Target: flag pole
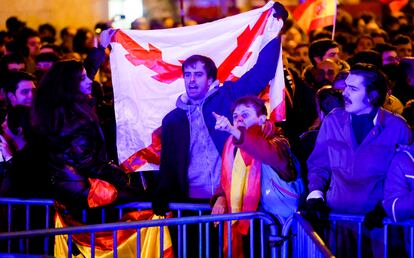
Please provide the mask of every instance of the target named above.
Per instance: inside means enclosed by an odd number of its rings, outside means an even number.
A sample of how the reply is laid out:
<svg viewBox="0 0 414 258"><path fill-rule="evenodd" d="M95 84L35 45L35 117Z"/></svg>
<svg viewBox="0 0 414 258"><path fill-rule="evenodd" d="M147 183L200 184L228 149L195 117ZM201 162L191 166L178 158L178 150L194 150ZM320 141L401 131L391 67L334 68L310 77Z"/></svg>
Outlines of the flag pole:
<svg viewBox="0 0 414 258"><path fill-rule="evenodd" d="M181 23L184 28L185 24L185 19L184 15L185 17L184 8L184 0L180 0L180 15Z"/></svg>
<svg viewBox="0 0 414 258"><path fill-rule="evenodd" d="M334 40L335 33L336 27L337 10L338 1L336 0L335 0L335 9L334 16L333 25L332 36L332 40Z"/></svg>

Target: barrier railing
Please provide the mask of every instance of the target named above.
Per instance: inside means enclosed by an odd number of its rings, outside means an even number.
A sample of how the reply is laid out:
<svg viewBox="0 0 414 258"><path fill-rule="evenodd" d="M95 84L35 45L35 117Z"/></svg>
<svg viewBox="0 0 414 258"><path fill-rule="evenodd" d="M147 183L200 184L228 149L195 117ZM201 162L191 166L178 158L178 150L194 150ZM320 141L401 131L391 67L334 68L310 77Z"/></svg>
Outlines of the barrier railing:
<svg viewBox="0 0 414 258"><path fill-rule="evenodd" d="M35 230L39 232L47 228L49 233L54 224L52 221L54 210L54 200L28 199L0 198L0 208L6 208L7 220L7 230L1 229L9 233L16 231L12 224L14 222L25 225L24 228L18 228L19 231L27 231L34 232L30 224L31 210L36 206L40 206L44 211L40 217L45 221L46 225L36 225ZM252 257L256 257L254 249L255 241L253 236L260 238L261 252L268 247L262 244L270 242L276 243L282 240L279 236L281 227L283 222L278 218L277 224L274 223L275 219L267 214L269 222L270 218L275 227L271 233L265 236L263 232L263 223L260 223L259 233L252 233L248 243L253 247L250 250ZM178 220L190 215L206 217L211 211L209 204L171 203L170 208L174 213ZM100 210L100 218L97 220L101 223L106 223L108 209L115 210L119 219L127 212L132 210L147 210L151 208L151 202L138 202L124 204L109 208L107 207ZM198 243L199 257L210 252L209 243L209 239L211 234L210 229L212 227L196 222L190 224L198 224L196 231L199 241ZM185 256L187 249L194 247L189 247L187 243L187 224L183 223L177 223L176 232L177 242L174 247L179 255ZM29 254L31 250L29 244L29 240L21 235L18 241L18 248L15 243L12 251L16 252ZM46 239L42 240L43 248L42 253L46 255L52 253L53 239ZM4 237L0 239L7 239L8 247L6 251L3 248L0 252L11 252L11 244L12 238L8 239ZM228 220L238 220L238 215L226 214ZM88 212L84 210L81 217L82 222L86 221ZM218 235L223 235L223 225L218 225ZM215 245L223 247L223 239L219 239ZM213 216L211 217L219 222L225 219ZM275 256L278 256L280 248L273 245L276 249ZM24 213L24 216L13 217L18 213ZM18 209L21 205L25 209ZM258 226L254 224L251 229ZM195 234L188 236L191 238ZM15 240L19 237L13 237ZM22 235L22 232L17 233Z"/></svg>
<svg viewBox="0 0 414 258"><path fill-rule="evenodd" d="M6 198L0 198L0 220L1 227L0 231L12 232L13 231L29 230L34 228L39 229L48 229L53 227L54 204L53 200L37 199L28 199ZM10 253L12 249L12 243L19 250L29 252L29 241L21 239L15 243L14 243L8 238L6 250ZM43 245L43 253L47 254L49 246L49 239L46 238L41 244ZM35 244L39 246L39 243ZM4 252L4 249L0 250Z"/></svg>
<svg viewBox="0 0 414 258"><path fill-rule="evenodd" d="M280 256L284 258L291 257L331 257L335 252L334 248L330 250L321 239L326 236L319 236L305 219L298 212L288 219L283 225L281 233L281 237L285 239L292 239L292 242L284 241ZM408 221L396 223L386 217L383 222L383 248L384 257L389 257L389 228L392 226L399 226L404 227L406 233L408 233L408 242L404 251L412 258L414 258L414 221ZM359 258L363 256L362 251L363 225L364 215L335 214L329 214L329 222L332 228L336 233L336 227L338 222L346 222L353 223L357 228L356 241L357 257ZM293 249L289 244L294 245ZM300 252L295 253L298 249Z"/></svg>
<svg viewBox="0 0 414 258"><path fill-rule="evenodd" d="M10 239L15 238L22 239L34 237L50 237L58 235L68 235L68 249L69 247L68 257L71 257L72 251L73 235L83 233L91 233L91 250L94 250L95 244L93 239L97 232L109 231L113 231L113 250L117 250L116 231L123 230L134 229L139 233L141 228L156 227L160 227L160 257L163 257L163 237L164 227L169 226L185 226L191 224L195 224L204 225L205 231L205 253L206 257L210 257L209 239L210 229L209 225L215 222L219 222L218 230L220 238L217 252L221 258L221 253L223 249L223 229L225 221L242 220L250 220L250 232L249 236L250 250L250 257L256 257L254 244L255 240L256 232L254 220L259 220L260 224L259 229L261 238L259 247L260 257L277 257L277 248L270 245L270 254L265 254L266 242L264 235L264 225L268 227L270 236L277 236L277 226L272 217L267 214L260 212L254 212L250 213L240 213L220 215L209 215L166 219L145 221L116 223L109 223L105 224L63 228L44 230L33 230L20 232L0 233L0 240ZM141 242L138 236L137 241L137 256L139 258ZM231 223L226 223L227 230L231 233ZM187 257L185 248L182 255L178 253L179 257ZM227 257L232 257L232 251L229 247ZM231 246L231 239L230 234L228 232L229 246ZM114 251L113 258L118 257L118 253ZM93 251L91 257L96 256ZM188 240L184 237L183 241L186 242Z"/></svg>
<svg viewBox="0 0 414 258"><path fill-rule="evenodd" d="M410 241L408 250L407 248L409 257L414 258L414 221L410 221L400 222L397 223L386 217L383 222L384 227L383 228L383 246L384 258L387 258L389 255L389 234L388 234L390 226L401 226L408 229L409 237ZM354 223L358 226L357 243L357 257L360 258L362 257L362 236L364 216L363 215L335 214L330 214L329 219L333 227L335 228L337 222L349 222Z"/></svg>
<svg viewBox="0 0 414 258"><path fill-rule="evenodd" d="M3 226L0 231L8 232L28 230L35 229L48 229L54 227L53 220L53 216L55 212L54 201L49 199L30 199L8 198L0 198L0 215ZM106 223L108 211L116 211L118 220L125 214L125 210L140 210L151 209L151 202L135 202L121 205L94 209L100 211L100 219L97 219L98 223ZM169 206L175 217L182 217L184 212L192 212L192 215L200 216L211 212L211 207L207 204L172 203ZM7 240L7 252L12 252L12 246L20 252L30 253L31 248L30 241L21 239L15 244L11 240ZM44 254L50 253L50 241L46 239L40 243L36 243L36 245L42 245ZM182 234L183 230L181 226L178 229L178 249L181 253L183 248ZM88 211L83 209L80 222L86 223ZM200 225L199 229L200 233L202 229Z"/></svg>
<svg viewBox="0 0 414 258"><path fill-rule="evenodd" d="M328 248L318 234L314 230L308 221L303 218L300 213L296 213L289 217L286 221L283 226L282 231L282 238L291 241L284 241L281 252L281 257L284 258L292 257L293 258L309 257L316 258L327 258L334 257Z"/></svg>

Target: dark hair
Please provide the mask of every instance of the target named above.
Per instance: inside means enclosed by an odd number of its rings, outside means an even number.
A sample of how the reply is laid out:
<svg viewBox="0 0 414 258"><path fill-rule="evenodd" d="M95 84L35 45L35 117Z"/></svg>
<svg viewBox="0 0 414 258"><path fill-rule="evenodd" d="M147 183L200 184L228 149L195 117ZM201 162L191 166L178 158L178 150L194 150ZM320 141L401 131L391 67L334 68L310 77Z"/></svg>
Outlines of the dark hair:
<svg viewBox="0 0 414 258"><path fill-rule="evenodd" d="M243 105L248 106L250 106L254 108L257 116L263 115L267 116L267 109L263 100L262 100L256 96L244 96L246 97L242 97L236 100L233 105L231 110L232 112L233 113L237 106Z"/></svg>
<svg viewBox="0 0 414 258"><path fill-rule="evenodd" d="M309 47L309 57L311 62L315 67L316 65L316 61L313 59L316 57L322 58L326 53L329 49L335 48L339 47L338 43L330 39L319 39L321 40L317 40L311 43Z"/></svg>
<svg viewBox="0 0 414 258"><path fill-rule="evenodd" d="M381 37L383 38L385 42L388 42L389 40L388 34L387 32L383 30L381 30L377 31L371 32L371 36L372 38Z"/></svg>
<svg viewBox="0 0 414 258"><path fill-rule="evenodd" d="M88 53L90 51L85 44L86 42L88 32L93 34L93 32L92 31L86 28L79 28L76 33L73 39L73 47L74 51L79 53L82 54Z"/></svg>
<svg viewBox="0 0 414 258"><path fill-rule="evenodd" d="M15 94L15 93L17 89L17 85L22 81L36 81L36 78L32 75L26 72L20 71L10 71L5 74L3 86L7 97L7 93L11 93Z"/></svg>
<svg viewBox="0 0 414 258"><path fill-rule="evenodd" d="M32 126L37 133L44 134L56 133L69 124L78 122L83 119L96 120L94 113L87 103L87 98L80 90L80 84L82 80L82 75L83 67L82 63L74 60L57 61L45 75L39 83L37 91L33 100L32 113Z"/></svg>
<svg viewBox="0 0 414 258"><path fill-rule="evenodd" d="M16 17L14 16L10 16L12 17L7 18L6 23L6 27L11 33L15 33L19 31L20 30L25 27L26 23L20 20Z"/></svg>
<svg viewBox="0 0 414 258"><path fill-rule="evenodd" d="M341 70L343 71L339 71L337 75L335 77L332 83L332 87L335 89L342 90L344 89L346 85L345 86L345 81L349 74L349 71L347 70Z"/></svg>
<svg viewBox="0 0 414 258"><path fill-rule="evenodd" d="M304 47L305 47L309 48L309 44L307 43L298 43L294 49L296 51L301 48Z"/></svg>
<svg viewBox="0 0 414 258"><path fill-rule="evenodd" d="M41 53L35 58L36 63L41 62L56 62L60 59L59 58L55 53Z"/></svg>
<svg viewBox="0 0 414 258"><path fill-rule="evenodd" d="M0 72L3 73L8 71L8 65L11 64L15 63L18 64L25 64L23 56L13 53L12 54L8 54L3 56L0 60Z"/></svg>
<svg viewBox="0 0 414 258"><path fill-rule="evenodd" d="M358 63L351 67L350 74L358 75L362 76L367 95L371 105L375 107L379 107L383 105L385 101L388 89L388 80L385 74L378 69L378 67L370 64Z"/></svg>
<svg viewBox="0 0 414 258"><path fill-rule="evenodd" d="M43 37L41 37L42 42L53 43L55 42L56 38L56 30L54 26L48 23L43 24L39 25L38 30L39 34ZM50 34L50 35L46 37L42 35L45 32L49 32Z"/></svg>
<svg viewBox="0 0 414 258"><path fill-rule="evenodd" d="M378 52L382 55L384 52L389 51L397 51L397 48L394 46L388 43L377 43L374 49L374 50Z"/></svg>
<svg viewBox="0 0 414 258"><path fill-rule="evenodd" d="M70 34L69 33L68 30L69 32L69 27L66 27L60 30L60 37L62 40L64 36L65 38L65 36Z"/></svg>
<svg viewBox="0 0 414 258"><path fill-rule="evenodd" d="M337 89L335 89L330 86L324 86L317 91L316 95L319 107L319 108L323 113L325 116L335 108L340 107L344 107L344 99L342 95L342 91Z"/></svg>
<svg viewBox="0 0 414 258"><path fill-rule="evenodd" d="M361 51L357 53L353 56L347 60L348 64L352 66L358 63L365 63L374 65L378 67L381 67L382 65L382 58L380 54L376 51L372 50L364 50L366 51Z"/></svg>
<svg viewBox="0 0 414 258"><path fill-rule="evenodd" d="M362 34L364 35L360 35L357 39L355 43L356 43L357 46L361 40L364 39L369 39L371 42L373 46L374 44L374 42L372 37L370 36L372 35L366 34Z"/></svg>
<svg viewBox="0 0 414 258"><path fill-rule="evenodd" d="M207 77L213 79L213 81L216 80L217 76L217 68L214 62L211 58L205 56L199 55L193 55L186 59L182 65L182 71L184 75L185 69L186 67L193 66L198 62L200 62L204 65L207 75Z"/></svg>
<svg viewBox="0 0 414 258"><path fill-rule="evenodd" d="M16 38L16 42L19 49L23 55L23 56L27 57L29 54L29 48L27 47L27 43L29 39L29 38L38 37L40 38L39 33L36 31L30 28L28 28L26 27L19 31Z"/></svg>
<svg viewBox="0 0 414 258"><path fill-rule="evenodd" d="M46 43L48 44L43 44L40 48L41 50L46 49L51 49L53 52L54 53L59 56L62 56L62 50L58 45L50 43Z"/></svg>
<svg viewBox="0 0 414 258"><path fill-rule="evenodd" d="M393 45L396 46L400 45L411 44L411 39L407 36L400 34L396 36L392 42Z"/></svg>
<svg viewBox="0 0 414 258"><path fill-rule="evenodd" d="M17 105L13 107L10 107L7 113L7 123L8 127L13 134L17 135L18 133L18 129L22 127L22 133L24 137L27 141L30 135L30 108L26 106L21 105Z"/></svg>
<svg viewBox="0 0 414 258"><path fill-rule="evenodd" d="M324 29L320 30L315 30L311 31L311 32L309 36L309 41L312 42L323 39L331 39L332 37L332 32L328 30Z"/></svg>

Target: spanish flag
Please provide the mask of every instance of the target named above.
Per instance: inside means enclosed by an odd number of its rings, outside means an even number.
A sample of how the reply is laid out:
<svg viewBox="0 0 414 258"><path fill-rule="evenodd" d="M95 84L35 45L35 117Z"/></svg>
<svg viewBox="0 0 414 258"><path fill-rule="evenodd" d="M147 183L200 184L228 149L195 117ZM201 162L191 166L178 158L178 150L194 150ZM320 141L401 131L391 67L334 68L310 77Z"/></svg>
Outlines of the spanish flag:
<svg viewBox="0 0 414 258"><path fill-rule="evenodd" d="M130 230L119 230L117 236L118 245L116 250L113 249L113 235L112 231L100 232L95 233L95 257L100 258L112 258L116 251L119 258L137 257L137 232L134 228ZM160 227L145 227L140 230L141 244L141 250L140 257L151 258L160 258ZM89 233L73 234L73 240L80 254L71 257L81 258L82 257L92 257L91 234ZM154 220L161 218L149 210L129 212L123 217L120 222ZM68 235L55 235L54 257L68 257ZM55 228L61 228L77 226L85 225L73 219L70 215L62 214L58 212L55 217ZM164 226L164 237L163 241L164 253L164 258L174 258L172 243L168 228Z"/></svg>
<svg viewBox="0 0 414 258"><path fill-rule="evenodd" d="M383 4L388 4L389 7L391 11L391 13L398 13L404 6L408 4L409 1L407 0L381 0L379 1Z"/></svg>
<svg viewBox="0 0 414 258"><path fill-rule="evenodd" d="M313 30L325 27L326 26L334 25L335 21L336 13L336 7L337 5L336 0L307 0L296 8L293 13L293 17L297 24L301 28L307 33Z"/></svg>

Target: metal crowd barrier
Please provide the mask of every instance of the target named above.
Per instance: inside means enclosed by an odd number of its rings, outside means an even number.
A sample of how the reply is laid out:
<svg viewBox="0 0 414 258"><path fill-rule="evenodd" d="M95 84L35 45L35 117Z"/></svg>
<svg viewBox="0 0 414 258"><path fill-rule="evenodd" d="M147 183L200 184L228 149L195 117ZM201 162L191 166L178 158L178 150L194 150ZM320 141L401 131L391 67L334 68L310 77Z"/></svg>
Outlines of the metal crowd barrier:
<svg viewBox="0 0 414 258"><path fill-rule="evenodd" d="M29 254L29 241L36 237L43 237L43 254L48 255L52 255L53 245L53 236L63 234L67 234L71 235L79 233L91 232L93 236L97 232L112 230L114 231L114 238L116 234L116 230L129 229L136 229L138 232L141 228L148 227L155 227L176 226L178 241L176 245L178 257L186 257L189 246L187 244L187 227L192 224L198 225L198 239L202 239L198 243L199 257L223 257L222 253L223 245L223 235L225 224L230 227L231 223L224 224L223 222L243 219L250 220L250 231L248 239L250 248L249 253L250 257L270 257L278 257L280 249L275 243L283 241L279 236L282 222L275 223L275 219L271 216L265 213L257 212L251 213L229 214L215 216L205 215L210 213L212 208L207 204L170 203L170 208L175 214L176 218L149 221L110 223L77 227L71 227L55 229L51 229L54 224L50 224L54 211L53 200L44 200L4 198L0 198L0 207L7 207L7 233L0 233L0 242L7 240L8 244L7 253L11 253L11 249L10 244L13 239L19 241L18 253L22 253ZM123 216L126 210L146 210L151 208L151 203L147 202L138 202L119 205L110 209L116 209L120 219ZM37 225L37 228L33 230L30 226L31 211L34 206L40 206L44 208L45 227ZM13 216L17 212L24 212L24 228L20 228L20 232L15 232L12 226ZM214 222L219 222L218 229L212 232L221 237L216 237L217 243L213 243L214 247L219 255L210 253L210 239L212 234L211 230ZM106 223L106 209L101 209L101 223ZM86 221L87 211L82 211L82 219ZM19 206L24 206L23 210L15 209ZM73 240L69 236L69 248ZM229 249L228 257L231 257L231 249ZM253 223L254 219L260 223ZM187 217L189 213L194 216ZM257 242L260 242L256 248Z"/></svg>
<svg viewBox="0 0 414 258"><path fill-rule="evenodd" d="M285 241L282 248L281 255L282 258L293 257L334 257L333 254L334 250L330 250L319 235L315 231L312 227L309 222L304 219L300 213L296 213L287 220L283 225L281 234L281 238L292 240L290 241ZM409 241L408 246L405 250L410 258L414 258L414 220L396 223L386 217L383 222L384 242L383 248L384 256L385 258L389 256L389 235L388 233L391 226L400 226L405 228L408 233L408 237ZM329 221L330 223L335 229L337 222L347 222L354 223L357 227L357 237L356 241L357 255L358 258L362 258L362 236L364 216L360 215L338 214L329 214Z"/></svg>
<svg viewBox="0 0 414 258"><path fill-rule="evenodd" d="M284 241L282 249L281 257L286 258L290 257L295 258L311 257L314 258L328 258L334 257L328 248L323 241L319 236L314 230L308 221L303 218L300 213L296 213L289 217L286 221L283 226L282 231L282 238L288 239L291 241Z"/></svg>
<svg viewBox="0 0 414 258"><path fill-rule="evenodd" d="M53 200L39 199L28 199L6 198L0 198L0 232L26 231L30 230L34 227L37 229L46 229L53 228L54 203ZM10 253L12 249L12 244L19 250L28 252L30 244L28 239L20 239L16 242L12 243L11 238L7 240L7 247L2 244L0 252L6 251ZM42 242L43 253L47 254L49 246L49 239L45 238ZM36 245L41 244L36 242Z"/></svg>
<svg viewBox="0 0 414 258"><path fill-rule="evenodd" d="M389 251L388 253L389 245L388 233L391 226L401 226L408 229L409 233L409 237L410 241L408 250L408 254L410 258L414 258L414 221L408 221L395 223L389 218L385 218L383 222L384 228L383 226L384 234L384 258L388 257ZM362 258L362 232L364 216L363 215L335 214L330 214L329 219L335 228L336 222L350 222L354 223L358 226L357 247L357 252L358 258Z"/></svg>
<svg viewBox="0 0 414 258"><path fill-rule="evenodd" d="M95 257L95 249L94 237L97 232L109 231L113 231L113 257L117 258L119 254L115 251L117 248L117 231L122 230L134 229L139 233L141 228L156 227L160 227L160 257L164 256L163 240L164 236L164 227L169 226L184 226L192 224L204 225L205 229L205 237L207 241L205 241L205 257L222 257L223 243L223 238L219 239L217 254L211 254L209 246L210 244L208 240L210 232L209 225L215 222L219 222L219 235L222 236L224 222L236 220L250 220L251 233L249 235L250 253L250 257L256 257L254 248L255 226L252 220L256 219L260 221L259 231L260 229L260 257L277 257L277 247L273 246L270 247L270 253L265 255L266 242L264 235L264 225L268 226L269 230L270 236L277 236L277 226L274 222L273 218L267 214L260 212L253 212L249 213L240 213L220 215L210 215L175 218L156 220L133 222L112 223L74 227L44 230L32 230L20 232L0 233L0 240L10 239L15 238L22 239L34 237L52 237L58 235L68 235L68 257L72 257L73 234L87 233L91 233L91 257ZM138 233L137 236L137 254L140 254L141 241ZM226 257L232 257L232 251L230 247ZM227 229L231 233L231 223L227 223ZM181 256L179 253L179 257L187 257L186 249ZM231 246L231 237L228 233L229 240L229 246ZM187 241L184 237L183 241Z"/></svg>
<svg viewBox="0 0 414 258"><path fill-rule="evenodd" d="M53 219L55 212L54 201L49 199L30 199L8 198L0 198L0 220L2 225L0 231L7 232L22 231L26 231L34 229L49 229L54 227ZM106 223L109 210L116 211L119 220L125 214L125 210L146 210L151 209L151 202L135 202L121 205L94 209L100 211L100 223ZM200 216L206 214L210 214L211 210L210 205L206 204L174 203L169 204L170 210L174 212L176 217L182 217L184 212L190 212L194 215ZM16 248L19 252L28 254L31 246L35 246L27 239L20 239L13 243L9 238L7 241L7 252L12 252L12 244L14 251ZM36 243L36 245L43 244L43 254L49 254L51 242L47 238L41 243ZM88 213L86 209L81 212L82 216L81 222L86 223ZM178 246L179 251L183 248L183 241L179 237ZM181 236L182 229L181 225L178 229L179 233L178 235ZM34 224L33 217L36 217ZM201 232L201 225L198 230ZM0 252L5 251L3 248Z"/></svg>

